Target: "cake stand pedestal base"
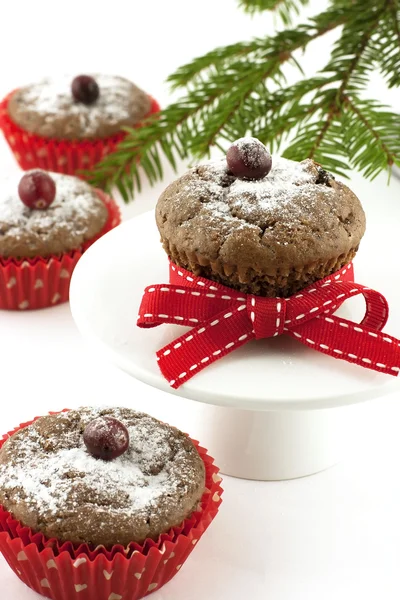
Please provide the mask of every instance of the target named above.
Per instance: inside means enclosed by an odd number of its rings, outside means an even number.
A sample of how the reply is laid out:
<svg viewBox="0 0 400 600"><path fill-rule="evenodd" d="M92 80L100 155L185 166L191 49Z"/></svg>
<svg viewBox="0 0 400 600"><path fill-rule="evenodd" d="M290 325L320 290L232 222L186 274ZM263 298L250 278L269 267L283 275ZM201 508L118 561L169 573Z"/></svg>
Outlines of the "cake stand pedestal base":
<svg viewBox="0 0 400 600"><path fill-rule="evenodd" d="M199 439L215 458L223 474L241 478L259 480L280 480L297 478L313 474L326 469L339 462L346 454L354 434L359 428L360 412L366 409L364 405L353 405L330 409L289 411L258 411L235 409L209 405L204 405L195 414L191 411L184 415L180 414L180 425Z"/></svg>

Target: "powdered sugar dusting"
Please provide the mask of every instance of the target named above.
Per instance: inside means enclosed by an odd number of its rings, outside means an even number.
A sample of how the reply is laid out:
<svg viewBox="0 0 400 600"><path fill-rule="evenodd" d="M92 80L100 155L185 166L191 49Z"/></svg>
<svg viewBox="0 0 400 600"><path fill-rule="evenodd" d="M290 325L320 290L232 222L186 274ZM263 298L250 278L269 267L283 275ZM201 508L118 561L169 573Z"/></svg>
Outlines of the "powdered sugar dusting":
<svg viewBox="0 0 400 600"><path fill-rule="evenodd" d="M278 157L273 157L273 165L269 174L260 180L242 180L229 174L225 159L209 162L195 168L184 183L187 196L200 199L203 205L199 214L207 217L220 226L221 220L230 222L236 229L254 224L263 224L273 217L278 218L280 223L288 227L293 226L315 207L317 193L333 197L335 191L328 186L316 184L318 173L317 166L311 161L307 160L300 163ZM244 137L242 143L248 143ZM197 173L198 177L192 177Z"/></svg>
<svg viewBox="0 0 400 600"><path fill-rule="evenodd" d="M235 144L244 156L246 165L250 166L253 168L258 168L262 163L263 154L264 146L257 138L249 137L243 137L235 141Z"/></svg>
<svg viewBox="0 0 400 600"><path fill-rule="evenodd" d="M106 126L110 128L123 124L133 124L150 111L150 101L147 95L130 81L122 77L100 74L91 74L98 84L100 91L99 97L94 104L87 105L74 99L71 92L71 84L75 75L64 75L53 78L48 78L25 87L18 91L16 96L30 112L40 115L44 123L40 126L44 136L47 122L50 128L55 120L66 130L64 134L68 137L68 122L73 123L75 134L88 137L97 136L102 127ZM29 123L21 124L29 129ZM75 123L79 124L79 132ZM48 135L52 137L49 129Z"/></svg>
<svg viewBox="0 0 400 600"><path fill-rule="evenodd" d="M74 76L66 75L52 79L48 78L27 88L26 100L32 102L34 107L40 112L54 115L67 110L75 114L79 114L89 131L91 126L99 119L100 113L106 110L116 120L127 118L130 114L123 100L128 96L132 85L128 80L108 75L93 75L100 88L99 98L95 105L86 105L80 102L75 102L71 94L71 84Z"/></svg>
<svg viewBox="0 0 400 600"><path fill-rule="evenodd" d="M294 196L298 196L301 192L311 201L313 188L315 191L315 175L313 176L312 172L306 171L303 164L281 158L274 160L273 167L269 175L260 180L249 181L245 181L238 179L233 183L230 189L230 195L235 205L240 198L245 201L248 197L250 204L256 203L260 209L266 211L274 208L278 206L282 210L290 204Z"/></svg>
<svg viewBox="0 0 400 600"><path fill-rule="evenodd" d="M52 417L51 430L41 431L36 424L25 430L20 441L11 439L3 448L0 454L0 489L3 493L9 491L13 493L14 501L19 499L35 508L39 516L58 515L90 502L93 507L107 507L107 511L116 515L133 516L144 510L150 515L156 512L158 499L163 496L172 496L178 491L184 493L193 482L195 475L189 463L187 448L182 441L173 438L175 446L171 447L171 429L157 422L149 416L122 409L108 409L109 415L123 422L129 431L130 445L125 454L109 462L94 458L86 449L83 440L82 430L91 421L107 411L91 408ZM5 462L3 453L9 448L9 462ZM178 472L173 469L178 464Z"/></svg>
<svg viewBox="0 0 400 600"><path fill-rule="evenodd" d="M39 510L44 510L54 514L64 510L66 506L73 497L74 491L71 481L71 474L79 478L84 477L85 483L97 497L108 496L116 490L128 496L131 514L136 511L144 508L161 494L165 492L168 475L165 471L153 476L147 476L142 473L141 469L130 460L121 457L110 462L99 461L91 457L83 447L61 450L49 458L30 461L20 468L16 468L5 484L0 474L0 484L7 488L21 488L26 499L32 503L37 504Z"/></svg>
<svg viewBox="0 0 400 600"><path fill-rule="evenodd" d="M74 243L75 240L81 240L93 226L95 222L100 221L99 231L107 219L107 211L95 191L89 185L75 177L54 173L49 173L56 185L56 195L52 204L46 210L32 210L22 203L18 195L18 186L21 176L17 175L0 178L0 254L6 257L8 248L14 250L18 245L20 241L30 249L34 250L35 246L44 245L47 241L50 246L57 237L68 238L72 248L78 248L80 243ZM16 254L10 251L11 256Z"/></svg>
<svg viewBox="0 0 400 600"><path fill-rule="evenodd" d="M31 227L36 229L39 224L43 228L49 228L57 222L70 223L71 228L75 227L72 218L80 213L85 217L90 216L93 206L98 204L98 198L91 187L87 184L74 177L55 173L48 173L56 184L56 198L47 210L32 210L23 204L18 195L18 185L20 176L0 179L0 192L1 196L0 207L0 232L5 226L15 228L14 234L18 235L18 229L25 230Z"/></svg>

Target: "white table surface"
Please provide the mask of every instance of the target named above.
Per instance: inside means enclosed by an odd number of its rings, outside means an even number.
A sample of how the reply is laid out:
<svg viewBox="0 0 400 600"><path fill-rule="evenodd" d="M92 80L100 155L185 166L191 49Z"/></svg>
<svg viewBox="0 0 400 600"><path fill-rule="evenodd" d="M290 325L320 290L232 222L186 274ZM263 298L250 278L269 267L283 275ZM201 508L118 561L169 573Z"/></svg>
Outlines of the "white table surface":
<svg viewBox="0 0 400 600"><path fill-rule="evenodd" d="M259 483L224 478L225 495L220 515L180 574L167 586L152 596L156 600L238 600L244 598L251 600L351 600L355 598L397 600L400 592L399 569L400 549L399 397L391 397L366 404L359 432L355 430L353 452L345 462L321 474L296 481L272 483ZM71 0L61 8L55 2L22 0L2 4L0 97L19 85L52 73L96 71L119 73L133 79L166 104L169 90L162 82L176 66L216 46L272 31L273 21L270 16L246 17L236 8L235 0L204 0L199 4L177 0L155 0L141 3L116 0L106 5L94 0ZM4 432L19 422L47 411L87 404L115 404L139 408L179 426L181 409L189 402L148 387L91 355L73 323L68 304L39 312L0 313L0 348L2 411L1 428ZM0 563L0 598L6 600L33 600L39 597L19 583L1 558ZM167 170L164 182L152 190L147 187L133 204L123 209L124 218L129 218L153 206L161 190L174 176ZM4 142L0 138L0 163L3 171L18 170ZM327 42L318 42L305 64L311 69L319 65ZM382 175L368 192L378 196L393 192ZM382 98L400 106L400 93L396 91ZM365 191L368 187L356 176L353 186L355 190ZM394 277L399 273L397 257L386 257L392 260ZM313 0L313 6L319 8L326 3L322 0Z"/></svg>

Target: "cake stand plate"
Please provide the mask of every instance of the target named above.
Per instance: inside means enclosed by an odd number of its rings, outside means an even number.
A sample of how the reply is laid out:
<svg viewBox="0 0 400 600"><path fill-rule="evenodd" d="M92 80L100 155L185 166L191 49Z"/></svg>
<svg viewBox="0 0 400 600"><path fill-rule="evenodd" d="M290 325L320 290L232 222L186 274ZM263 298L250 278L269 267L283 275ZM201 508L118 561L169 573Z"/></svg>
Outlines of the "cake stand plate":
<svg viewBox="0 0 400 600"><path fill-rule="evenodd" d="M168 325L148 330L136 327L137 314L144 288L151 284L168 282L168 263L160 245L153 212L148 212L127 222L100 239L83 256L73 274L70 297L72 314L81 333L97 350L122 369L141 381L174 394L204 403L203 418L189 425L187 431L198 436L216 458L224 473L241 477L266 480L292 478L316 472L334 464L345 450L345 439L354 433L358 417L357 403L390 393L400 386L397 379L369 371L315 352L284 336L250 343L210 366L176 391L171 388L158 369L155 351L183 333L183 327ZM355 264L357 281L379 290L386 295L392 308L400 306L400 291L390 279L390 269L382 266L378 255L365 244ZM355 320L363 315L363 302L356 298L342 306L341 315ZM392 335L400 335L400 311L393 310L387 329ZM387 253L390 241L388 236L385 241Z"/></svg>

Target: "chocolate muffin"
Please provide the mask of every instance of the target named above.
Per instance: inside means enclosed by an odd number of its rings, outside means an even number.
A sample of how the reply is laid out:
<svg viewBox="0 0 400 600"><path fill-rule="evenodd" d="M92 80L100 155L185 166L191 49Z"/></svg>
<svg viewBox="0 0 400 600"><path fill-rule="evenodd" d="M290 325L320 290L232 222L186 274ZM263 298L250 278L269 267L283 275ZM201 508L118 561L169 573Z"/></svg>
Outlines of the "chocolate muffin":
<svg viewBox="0 0 400 600"><path fill-rule="evenodd" d="M156 219L163 246L172 261L197 275L202 276L249 294L271 297L287 297L338 270L354 258L365 230L365 216L359 200L349 188L324 170L320 165L309 159L299 162L278 158L271 159L264 146L253 138L245 138L236 142L225 158L195 167L170 185L161 196L156 207Z"/></svg>
<svg viewBox="0 0 400 600"><path fill-rule="evenodd" d="M101 232L108 218L108 211L95 189L76 177L40 171L31 171L26 173L23 179L29 183L31 179L39 178L45 181L50 178L55 186L55 197L47 207L45 200L40 199L44 204L40 210L25 204L18 194L20 176L3 178L0 182L0 258L30 258L39 256L44 257L63 253L78 249L86 242Z"/></svg>
<svg viewBox="0 0 400 600"><path fill-rule="evenodd" d="M156 540L162 534L179 525L197 509L205 488L205 466L190 438L179 431L145 414L122 408L83 408L65 413L44 417L13 435L0 449L0 504L26 526L49 537L64 541L109 547L118 544L126 546L133 542L141 543L148 538Z"/></svg>
<svg viewBox="0 0 400 600"><path fill-rule="evenodd" d="M71 84L75 81L70 75L54 79L47 79L21 88L13 93L8 103L8 112L12 120L25 131L47 138L77 140L108 137L120 132L126 126L133 127L151 111L151 100L149 96L130 81L121 77L108 75L97 74L89 76L82 76L74 78L81 81L81 89L71 88ZM89 78L93 80L92 87L88 83Z"/></svg>

